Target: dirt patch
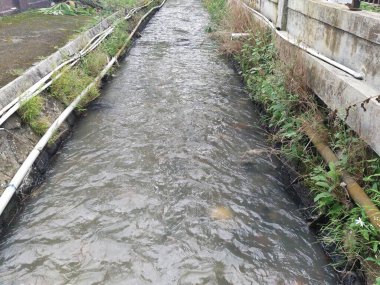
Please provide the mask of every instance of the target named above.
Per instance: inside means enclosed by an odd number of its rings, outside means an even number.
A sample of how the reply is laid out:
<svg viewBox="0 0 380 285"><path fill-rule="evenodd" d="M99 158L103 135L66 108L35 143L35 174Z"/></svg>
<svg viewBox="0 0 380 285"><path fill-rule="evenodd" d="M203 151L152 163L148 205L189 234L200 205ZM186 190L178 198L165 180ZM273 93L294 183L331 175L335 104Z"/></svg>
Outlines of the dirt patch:
<svg viewBox="0 0 380 285"><path fill-rule="evenodd" d="M94 22L94 18L87 16L62 16L44 15L35 11L31 11L16 15L0 18L0 88L8 83L20 75L35 63L48 56L61 47L74 35L84 28Z"/></svg>

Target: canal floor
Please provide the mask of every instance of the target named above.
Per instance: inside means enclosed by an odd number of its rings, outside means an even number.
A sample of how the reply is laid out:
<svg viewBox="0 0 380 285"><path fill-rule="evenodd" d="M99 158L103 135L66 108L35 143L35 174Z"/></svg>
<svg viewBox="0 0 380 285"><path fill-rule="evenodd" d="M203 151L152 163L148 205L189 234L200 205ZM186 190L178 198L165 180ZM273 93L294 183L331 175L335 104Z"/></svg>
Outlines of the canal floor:
<svg viewBox="0 0 380 285"><path fill-rule="evenodd" d="M48 178L31 198L0 244L0 284L271 284L338 284L334 274L319 244L303 220L295 204L287 195L284 175L275 159L260 151L255 155L246 155L249 150L266 148L265 134L260 128L259 115L245 94L239 77L229 65L218 56L217 47L206 32L210 20L200 0L168 0L167 4L152 19L111 82L104 88L102 97L89 108L88 115L79 122L70 141L65 145L48 174Z"/></svg>

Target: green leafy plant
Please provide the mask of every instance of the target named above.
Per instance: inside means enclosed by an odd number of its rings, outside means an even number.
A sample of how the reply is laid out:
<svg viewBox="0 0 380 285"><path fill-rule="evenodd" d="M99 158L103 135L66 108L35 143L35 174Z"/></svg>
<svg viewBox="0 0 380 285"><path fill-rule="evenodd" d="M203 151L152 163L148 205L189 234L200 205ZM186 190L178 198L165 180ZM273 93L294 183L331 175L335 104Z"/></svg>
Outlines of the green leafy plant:
<svg viewBox="0 0 380 285"><path fill-rule="evenodd" d="M372 12L380 13L380 6L375 4L371 4L363 2L361 2L360 7L363 11L364 10Z"/></svg>
<svg viewBox="0 0 380 285"><path fill-rule="evenodd" d="M119 50L125 43L127 39L128 35L127 31L128 29L128 24L125 22L121 22L116 26L114 31L101 46L104 51L110 56L112 57L116 55L116 54Z"/></svg>
<svg viewBox="0 0 380 285"><path fill-rule="evenodd" d="M43 109L44 101L43 97L39 96L36 96L26 101L22 102L18 112L25 123L29 124L32 130L39 135L43 135L46 131L49 128L50 124L46 117L44 117L42 113Z"/></svg>

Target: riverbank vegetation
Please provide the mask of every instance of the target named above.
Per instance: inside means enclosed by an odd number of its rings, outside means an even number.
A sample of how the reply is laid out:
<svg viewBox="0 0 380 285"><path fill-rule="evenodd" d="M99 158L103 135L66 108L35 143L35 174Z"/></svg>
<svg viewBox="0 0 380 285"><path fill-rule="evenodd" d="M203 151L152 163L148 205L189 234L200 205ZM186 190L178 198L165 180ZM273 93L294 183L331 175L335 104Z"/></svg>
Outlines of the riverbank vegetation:
<svg viewBox="0 0 380 285"><path fill-rule="evenodd" d="M39 135L43 135L49 127L49 122L45 116L42 113L45 101L43 97L39 96L36 96L26 101L22 102L19 111L19 113L22 119L25 123L29 124L31 128L35 133Z"/></svg>
<svg viewBox="0 0 380 285"><path fill-rule="evenodd" d="M118 22L114 29L113 33L106 38L95 50L85 56L73 67L67 68L60 74L52 75L57 78L49 88L40 96L36 96L22 103L19 114L24 122L29 125L36 134L42 136L50 126L49 120L47 120L44 108L44 103L50 97L62 103L64 107L68 106L85 89L93 82L109 62L125 44L132 28L134 28L134 23L150 8L160 3L160 0L156 0L151 2L149 6L143 10L135 14L128 23L124 21ZM77 107L77 111L84 111L86 106L100 95L100 84L91 88ZM137 0L124 2L135 4Z"/></svg>
<svg viewBox="0 0 380 285"><path fill-rule="evenodd" d="M360 7L363 10L373 12L380 13L380 6L375 4L363 2L361 2Z"/></svg>
<svg viewBox="0 0 380 285"><path fill-rule="evenodd" d="M364 209L354 203L348 194L347 185L342 182L342 173L347 172L359 183L376 206L380 208L380 159L363 141L313 94L306 86L304 69L295 52L291 57L295 59L293 64L285 64L280 59L281 50L276 46L272 32L254 21L251 15L233 1L211 0L203 0L213 20L213 30L218 26L214 34L220 42L222 52L237 62L251 99L264 110L263 120L272 134L270 138L280 151L282 160L296 170L299 174L296 181L301 181L311 192L314 204L312 211L314 218L313 224L318 224L320 239L330 255L334 267L344 279L347 272L356 271L359 276L362 272L370 283L380 284L379 266L380 262L380 245L378 229L370 223ZM338 156L340 162L326 164L313 146L305 131L309 128L313 128ZM250 37L237 40L231 40L231 32L238 33L249 33Z"/></svg>

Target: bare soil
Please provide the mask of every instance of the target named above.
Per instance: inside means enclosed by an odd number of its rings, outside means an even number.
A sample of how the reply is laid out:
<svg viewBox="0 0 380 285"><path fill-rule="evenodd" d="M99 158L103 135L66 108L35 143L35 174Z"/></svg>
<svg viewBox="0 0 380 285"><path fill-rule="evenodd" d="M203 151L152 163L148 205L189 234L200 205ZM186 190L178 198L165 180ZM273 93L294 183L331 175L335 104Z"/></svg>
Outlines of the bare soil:
<svg viewBox="0 0 380 285"><path fill-rule="evenodd" d="M63 16L45 15L32 10L21 14L4 17L0 17L0 88L8 83L20 75L26 70L42 59L48 56L64 45L72 37L83 29L94 23L94 18L87 16Z"/></svg>

